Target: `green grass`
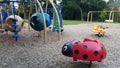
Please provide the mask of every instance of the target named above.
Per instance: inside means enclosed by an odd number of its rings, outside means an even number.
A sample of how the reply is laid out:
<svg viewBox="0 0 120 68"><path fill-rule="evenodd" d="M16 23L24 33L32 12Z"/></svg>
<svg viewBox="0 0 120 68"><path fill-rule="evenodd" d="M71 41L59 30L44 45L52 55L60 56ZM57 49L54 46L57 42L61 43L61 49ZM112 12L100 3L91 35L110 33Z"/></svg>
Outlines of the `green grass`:
<svg viewBox="0 0 120 68"><path fill-rule="evenodd" d="M83 23L86 23L86 21L73 20L63 20L63 24L66 25L75 25Z"/></svg>
<svg viewBox="0 0 120 68"><path fill-rule="evenodd" d="M73 20L63 20L63 24L66 25L77 25L82 23L86 23L86 21ZM29 22L26 18L25 21L25 23L28 23ZM51 21L52 23L53 25L53 20Z"/></svg>
<svg viewBox="0 0 120 68"><path fill-rule="evenodd" d="M86 23L87 24L91 24L86 22L88 21L86 21L74 20L63 20L63 25L76 25ZM25 19L25 23L28 23L29 22L28 19ZM94 23L104 23L102 22L91 22ZM120 23L116 22L112 23L115 24L120 24ZM54 23L52 19L51 23L52 21L52 25Z"/></svg>

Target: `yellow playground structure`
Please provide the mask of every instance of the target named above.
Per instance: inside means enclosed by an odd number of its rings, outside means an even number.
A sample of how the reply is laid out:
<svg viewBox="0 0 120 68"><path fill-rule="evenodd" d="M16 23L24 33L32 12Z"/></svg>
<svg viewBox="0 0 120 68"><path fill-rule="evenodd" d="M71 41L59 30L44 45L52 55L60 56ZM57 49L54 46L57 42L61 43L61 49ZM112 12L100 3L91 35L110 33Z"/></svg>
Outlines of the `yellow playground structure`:
<svg viewBox="0 0 120 68"><path fill-rule="evenodd" d="M96 33L98 33L96 34L100 37L104 36L105 32L106 33L105 29L109 27L104 27L100 25L96 25L94 26L92 31Z"/></svg>

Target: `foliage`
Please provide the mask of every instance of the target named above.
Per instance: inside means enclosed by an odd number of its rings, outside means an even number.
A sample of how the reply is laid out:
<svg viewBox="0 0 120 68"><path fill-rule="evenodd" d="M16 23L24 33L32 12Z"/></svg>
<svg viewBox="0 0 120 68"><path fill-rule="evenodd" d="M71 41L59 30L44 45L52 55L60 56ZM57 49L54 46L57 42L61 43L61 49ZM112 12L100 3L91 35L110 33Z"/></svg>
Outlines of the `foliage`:
<svg viewBox="0 0 120 68"><path fill-rule="evenodd" d="M76 19L80 19L80 14L79 13L81 12L78 11L78 7L77 7L72 4L68 4L70 5L65 6L67 5L63 6L64 7L63 10L63 15L64 19L75 20Z"/></svg>
<svg viewBox="0 0 120 68"><path fill-rule="evenodd" d="M107 16L107 13L105 12L101 12L100 14L100 18L103 22L106 18ZM106 11L106 9L103 9L103 11Z"/></svg>
<svg viewBox="0 0 120 68"><path fill-rule="evenodd" d="M105 2L102 0L63 0L62 4L61 2L62 6L62 11L63 19L72 20L86 20L87 19L87 15L89 11L103 11L101 10L106 9L107 5L106 2ZM31 4L20 4L21 7L20 8L18 11L20 11L20 15L26 19L30 18L29 17L30 7ZM102 13L101 12L101 16L97 15L95 16L95 20L98 20L100 16L101 17L104 18L104 15L106 14ZM33 7L32 10L32 14L35 13L35 7ZM48 8L51 8L51 6L52 5L48 4ZM41 3L42 1L46 2L46 0L39 0ZM42 7L45 8L45 5ZM32 0L30 1L34 1L36 0Z"/></svg>
<svg viewBox="0 0 120 68"><path fill-rule="evenodd" d="M105 3L103 0L63 0L63 12L62 10L63 14L63 18L66 19L74 19L81 20L83 18L85 21L87 18L87 13L90 11L101 11L107 7L106 1ZM97 20L99 16L97 16L96 18Z"/></svg>
<svg viewBox="0 0 120 68"><path fill-rule="evenodd" d="M86 23L86 21L73 20L63 20L63 24L66 25L76 25L84 23ZM29 23L29 20L27 19L25 19L25 23ZM53 26L53 20L51 21L52 23Z"/></svg>
<svg viewBox="0 0 120 68"><path fill-rule="evenodd" d="M108 6L112 6L112 8L110 7L109 9L113 11L119 11L119 5L118 5L120 1L120 0L109 0L108 2ZM120 13L118 12L114 12L114 17L113 15L114 19L113 17L114 22L120 22Z"/></svg>

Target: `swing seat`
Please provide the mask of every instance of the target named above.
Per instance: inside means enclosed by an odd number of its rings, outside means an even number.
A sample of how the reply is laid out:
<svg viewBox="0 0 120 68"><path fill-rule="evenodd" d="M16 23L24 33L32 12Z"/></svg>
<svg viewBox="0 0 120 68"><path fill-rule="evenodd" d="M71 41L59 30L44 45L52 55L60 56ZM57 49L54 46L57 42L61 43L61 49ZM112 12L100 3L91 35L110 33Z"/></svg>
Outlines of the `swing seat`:
<svg viewBox="0 0 120 68"><path fill-rule="evenodd" d="M30 25L34 30L39 31L43 30L44 28L44 23L42 18L42 14L40 13L36 13L32 15L30 19ZM51 24L50 15L45 13L44 15L45 17L46 23L46 27L49 27Z"/></svg>
<svg viewBox="0 0 120 68"><path fill-rule="evenodd" d="M113 23L113 20L105 20L105 23Z"/></svg>
<svg viewBox="0 0 120 68"><path fill-rule="evenodd" d="M14 20L14 15L12 15L8 17L7 18L5 22L5 26L7 26L5 28L12 32L14 32L16 30L14 29L15 25L13 28L13 26L16 21L16 23L17 28L15 29L19 31L17 32L21 31L24 25L24 20L19 16L15 15L15 19Z"/></svg>

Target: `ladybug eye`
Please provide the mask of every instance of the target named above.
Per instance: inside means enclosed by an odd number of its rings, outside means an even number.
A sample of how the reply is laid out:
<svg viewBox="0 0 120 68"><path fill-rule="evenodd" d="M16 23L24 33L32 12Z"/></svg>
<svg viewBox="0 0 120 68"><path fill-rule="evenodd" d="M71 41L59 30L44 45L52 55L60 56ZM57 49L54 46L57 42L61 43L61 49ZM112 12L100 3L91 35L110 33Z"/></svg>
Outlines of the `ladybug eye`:
<svg viewBox="0 0 120 68"><path fill-rule="evenodd" d="M69 48L67 46L64 46L63 51L65 51Z"/></svg>

